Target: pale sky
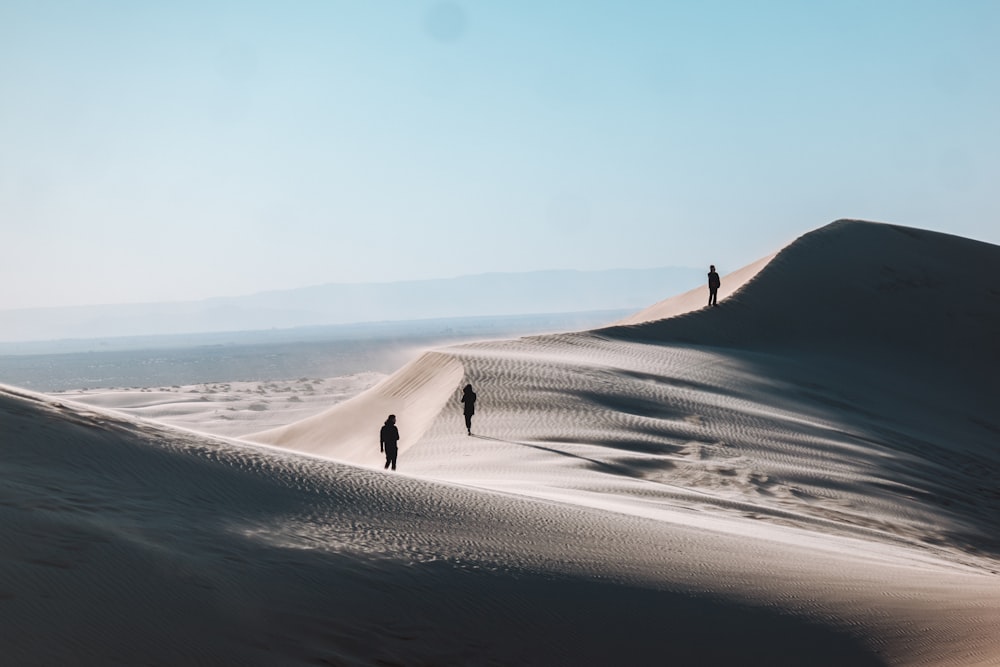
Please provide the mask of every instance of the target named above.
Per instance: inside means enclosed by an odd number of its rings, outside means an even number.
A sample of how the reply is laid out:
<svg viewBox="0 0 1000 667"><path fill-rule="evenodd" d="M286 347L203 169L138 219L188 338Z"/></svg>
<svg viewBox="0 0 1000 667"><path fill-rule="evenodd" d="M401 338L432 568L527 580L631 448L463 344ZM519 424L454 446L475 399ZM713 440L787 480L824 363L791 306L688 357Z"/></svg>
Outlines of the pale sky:
<svg viewBox="0 0 1000 667"><path fill-rule="evenodd" d="M192 1L0 1L0 308L197 299L333 282L397 281L502 271L717 265L722 272L735 270L808 231L843 216L885 221L1000 242L1000 1L650 2L560 0L415 2L386 0Z"/></svg>

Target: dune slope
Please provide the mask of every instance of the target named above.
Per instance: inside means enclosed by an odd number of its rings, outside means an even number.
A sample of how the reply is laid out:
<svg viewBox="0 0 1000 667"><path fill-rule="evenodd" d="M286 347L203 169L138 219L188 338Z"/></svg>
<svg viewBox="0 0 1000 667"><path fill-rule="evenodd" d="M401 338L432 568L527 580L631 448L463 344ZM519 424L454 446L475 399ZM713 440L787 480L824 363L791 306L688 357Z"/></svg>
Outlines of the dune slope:
<svg viewBox="0 0 1000 667"><path fill-rule="evenodd" d="M394 664L810 664L987 665L1000 663L1000 502L995 379L1000 288L986 270L1000 261L996 246L893 226L842 220L805 236L734 277L718 309L667 301L624 323L600 330L457 346L428 353L364 394L301 422L254 437L284 450L218 439L9 389L0 391L0 417L3 421L0 590L1 651L19 664L87 663ZM397 475L378 470L377 431L387 412L397 413L404 442ZM472 437L466 436L457 395L466 381L480 393Z"/></svg>
<svg viewBox="0 0 1000 667"><path fill-rule="evenodd" d="M364 465L376 465L380 462L378 430L389 414L405 415L408 427L401 434L399 450L402 455L416 442L445 405L454 387L462 377L462 365L449 355L429 351L366 392L313 416L294 423L249 436L255 442L324 455L335 453L336 458Z"/></svg>
<svg viewBox="0 0 1000 667"><path fill-rule="evenodd" d="M996 366L1000 336L1000 284L988 269L1000 263L998 247L947 235L876 223L839 221L808 234L771 256L725 278L720 308L702 308L704 294L690 293L658 304L623 323L596 331L457 346L439 352L458 360L465 371L442 412L427 428L426 415L419 422L421 439L401 460L401 466L419 475L655 519L671 525L691 525L796 544L816 539L846 550L844 539L992 573L1000 550L1000 500L995 483L999 470ZM472 438L464 436L457 387L468 380L481 395ZM340 458L336 443L329 443L323 454Z"/></svg>
<svg viewBox="0 0 1000 667"><path fill-rule="evenodd" d="M731 624L741 655L764 661L812 654L819 645L833 658L879 665L876 654L844 626L696 591L695 558L687 557L688 578L669 585L656 582L665 565L659 553L690 549L690 540L713 540L693 533L684 541L646 522L454 487L210 439L5 389L0 392L0 415L5 427L0 543L0 648L5 660L18 665L67 664L579 664L592 661L653 660L666 653L726 663L738 654L735 648L711 644L716 622ZM699 615L712 618L712 626L694 622Z"/></svg>
<svg viewBox="0 0 1000 667"><path fill-rule="evenodd" d="M903 357L913 365L953 365L963 378L979 381L1000 359L997 341L1000 336L1000 278L995 270L999 249L994 245L940 233L886 224L842 219L804 235L761 264L752 276L740 275L736 282L739 288L716 308L666 313L650 310L641 318L630 318L625 325L604 330L607 335L623 339L774 350L833 351L855 356L874 351L881 357Z"/></svg>
<svg viewBox="0 0 1000 667"><path fill-rule="evenodd" d="M1000 281L987 270L1000 262L998 247L947 235L876 223L838 221L800 238L771 257L723 279L731 292L718 308L694 307L693 294L668 300L637 315L634 322L589 332L456 346L430 354L388 380L385 385L416 387L426 382L425 367L449 367L449 379L436 383L423 410L397 408L401 432L420 444L399 457L407 469L436 478L646 514L672 510L680 502L740 516L960 552L970 557L1000 554L1000 500L994 488L1000 457L995 445L1000 423L993 407L1000 392L995 372L1000 336ZM261 440L366 465L378 465L377 430L383 416L361 408L385 400L377 390ZM475 440L465 438L457 387L468 380L481 392ZM355 428L357 436L346 441L324 436L337 428Z"/></svg>
<svg viewBox="0 0 1000 667"><path fill-rule="evenodd" d="M1000 608L992 590L996 576L936 559L916 558L895 547L845 543L811 544L773 534L743 535L709 525L674 523L432 482L214 439L6 389L0 391L0 413L6 434L0 460L5 481L0 509L0 652L14 664L250 664L652 664L668 660L691 664L943 664L986 664L997 656L994 628Z"/></svg>

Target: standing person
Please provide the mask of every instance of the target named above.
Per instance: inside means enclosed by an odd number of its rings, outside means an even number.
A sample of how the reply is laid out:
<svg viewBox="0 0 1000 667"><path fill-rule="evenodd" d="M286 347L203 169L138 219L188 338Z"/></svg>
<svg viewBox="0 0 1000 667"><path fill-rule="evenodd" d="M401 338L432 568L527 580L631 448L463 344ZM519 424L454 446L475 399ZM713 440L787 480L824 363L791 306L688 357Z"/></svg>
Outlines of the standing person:
<svg viewBox="0 0 1000 667"><path fill-rule="evenodd" d="M471 425L472 417L475 412L475 404L477 397L476 393L474 392L471 384L467 384L464 388L461 401L464 405L464 409L465 423L467 427L468 435L471 435Z"/></svg>
<svg viewBox="0 0 1000 667"><path fill-rule="evenodd" d="M710 270L708 274L709 300L709 306L717 306L717 292L721 285L720 277L714 265L710 265Z"/></svg>
<svg viewBox="0 0 1000 667"><path fill-rule="evenodd" d="M381 428L380 433L380 451L384 451L386 458L386 462L384 468L388 469L391 465L392 470L396 470L396 462L398 450L399 431L395 424L396 419L395 415L390 414Z"/></svg>

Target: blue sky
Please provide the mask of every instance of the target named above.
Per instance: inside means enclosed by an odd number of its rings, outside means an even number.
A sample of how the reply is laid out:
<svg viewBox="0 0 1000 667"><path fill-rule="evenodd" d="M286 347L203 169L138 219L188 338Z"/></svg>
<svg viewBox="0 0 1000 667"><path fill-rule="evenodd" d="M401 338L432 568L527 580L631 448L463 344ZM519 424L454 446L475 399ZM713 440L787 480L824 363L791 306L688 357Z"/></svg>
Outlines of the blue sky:
<svg viewBox="0 0 1000 667"><path fill-rule="evenodd" d="M79 2L1 0L0 5L0 280L0 308L193 299L331 282L396 281L499 271L717 265L726 273L837 217L857 217L935 229L1000 244L1000 1L676 2L497 1Z"/></svg>

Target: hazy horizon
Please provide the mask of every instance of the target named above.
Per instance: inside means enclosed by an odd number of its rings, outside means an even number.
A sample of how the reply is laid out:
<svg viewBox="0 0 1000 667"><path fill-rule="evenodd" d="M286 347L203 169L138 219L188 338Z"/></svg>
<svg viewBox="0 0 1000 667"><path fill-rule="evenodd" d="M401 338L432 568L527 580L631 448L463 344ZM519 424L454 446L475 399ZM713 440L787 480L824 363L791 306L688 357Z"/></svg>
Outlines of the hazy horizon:
<svg viewBox="0 0 1000 667"><path fill-rule="evenodd" d="M993 2L711 3L492 3L460 1L245 3L72 3L14 0L0 4L0 254L3 309L184 301L326 284L436 279L489 272L714 265L732 271L835 219L856 218L908 225L999 244L1000 82L994 72L1000 57L1000 4Z"/></svg>
<svg viewBox="0 0 1000 667"><path fill-rule="evenodd" d="M515 276L526 277L530 275L549 274L611 274L623 272L642 272L665 271L690 272L699 276L703 272L701 267L681 266L652 266L650 267L616 267L594 270L566 269L539 269L527 271L492 271L434 278L408 279L381 281L336 281L277 288L266 288L255 291L226 294L211 294L197 298L162 301L129 301L109 303L82 303L74 305L63 305L5 308L0 308L0 312L31 310L66 310L123 306L174 305L269 296L302 291L342 287L350 288L400 285L422 283L444 283L469 279Z"/></svg>
<svg viewBox="0 0 1000 667"><path fill-rule="evenodd" d="M287 290L262 291L252 294L187 301L88 305L26 309L0 310L0 344L36 341L269 330L345 324L471 317L494 317L615 311L624 315L701 284L704 271L680 266L654 269L627 269L600 271L541 271L517 273L496 272L448 279L378 283L331 283Z"/></svg>

